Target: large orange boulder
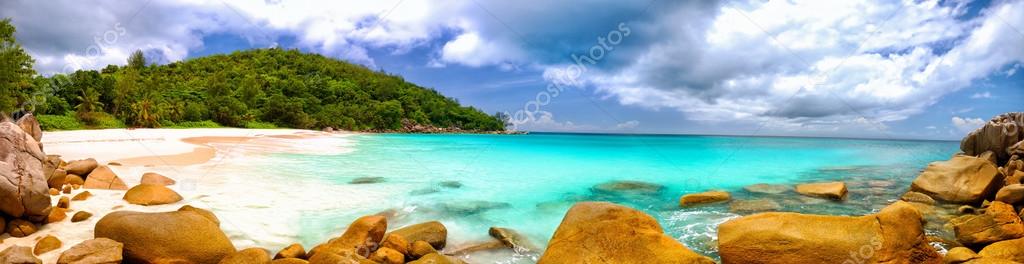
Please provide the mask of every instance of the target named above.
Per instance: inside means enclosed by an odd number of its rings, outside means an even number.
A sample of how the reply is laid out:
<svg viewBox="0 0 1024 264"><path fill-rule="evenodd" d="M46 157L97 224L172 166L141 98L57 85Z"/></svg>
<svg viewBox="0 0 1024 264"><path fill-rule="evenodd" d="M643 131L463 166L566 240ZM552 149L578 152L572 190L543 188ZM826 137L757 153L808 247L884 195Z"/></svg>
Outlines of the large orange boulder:
<svg viewBox="0 0 1024 264"><path fill-rule="evenodd" d="M127 190L128 188L126 184L107 166L103 165L96 168L86 177L83 187L89 189L99 189L122 190Z"/></svg>
<svg viewBox="0 0 1024 264"><path fill-rule="evenodd" d="M737 218L721 224L718 229L719 251L723 264L738 263L786 264L835 263L898 263L941 263L941 256L928 243L923 230L922 215L912 205L901 201L888 206L878 213L859 217L816 215L793 213L763 213Z"/></svg>
<svg viewBox="0 0 1024 264"><path fill-rule="evenodd" d="M933 162L912 182L911 190L923 193L940 200L956 203L978 203L996 192L1003 185L1003 178L994 165L986 160L981 158L959 155L947 161Z"/></svg>
<svg viewBox="0 0 1024 264"><path fill-rule="evenodd" d="M159 205L175 203L182 200L182 198L179 194L163 185L145 184L140 184L128 190L123 197L124 200L132 204L143 205Z"/></svg>
<svg viewBox="0 0 1024 264"><path fill-rule="evenodd" d="M119 211L108 214L98 221L95 228L95 237L111 239L124 244L124 258L129 263L216 263L228 255L236 252L235 247L217 224L200 214L190 211L178 211L155 213L148 213L125 211Z"/></svg>
<svg viewBox="0 0 1024 264"><path fill-rule="evenodd" d="M17 126L9 122L0 122L0 212L12 217L25 218L35 221L44 221L51 211L51 203L47 179L43 172L43 163L46 157L34 139Z"/></svg>
<svg viewBox="0 0 1024 264"><path fill-rule="evenodd" d="M974 215L967 215L956 218L950 221L955 232L958 241L966 245L982 245L999 241L1024 237L1024 224L1011 205L996 200L989 205L984 214Z"/></svg>
<svg viewBox="0 0 1024 264"><path fill-rule="evenodd" d="M1006 240L993 243L985 247L977 253L980 257L993 258L1009 260L1020 262L1024 262L1024 237L1019 239Z"/></svg>
<svg viewBox="0 0 1024 264"><path fill-rule="evenodd" d="M375 251L383 240L387 227L387 220L384 216L378 215L371 215L362 217L352 222L342 236L331 240L325 244L315 248L310 252L311 258L318 254L325 253L331 253L344 256L343 252L353 252L361 257L366 258Z"/></svg>
<svg viewBox="0 0 1024 264"><path fill-rule="evenodd" d="M152 172L148 172L143 174L140 183L143 184L150 184L167 186L169 185L173 185L177 182L172 179L157 173Z"/></svg>
<svg viewBox="0 0 1024 264"><path fill-rule="evenodd" d="M99 166L97 161L91 157L87 159L79 160L69 162L66 166L65 169L68 174L79 175L88 175L95 169Z"/></svg>
<svg viewBox="0 0 1024 264"><path fill-rule="evenodd" d="M660 225L653 217L632 208L605 202L582 202L576 204L568 211L552 238L546 250L537 263L539 264L581 263L715 263L710 259L694 252L664 233Z"/></svg>
<svg viewBox="0 0 1024 264"><path fill-rule="evenodd" d="M388 234L395 234L403 237L407 241L413 242L418 241L424 241L432 245L435 249L440 250L446 247L447 241L447 230L444 224L437 221L431 221L403 227L392 231Z"/></svg>
<svg viewBox="0 0 1024 264"><path fill-rule="evenodd" d="M1024 139L1024 112L1012 112L999 115L993 118L982 127L970 133L962 139L960 147L962 151L968 155L978 155L988 151L993 151L1000 162L1005 162L1010 156L1007 149Z"/></svg>

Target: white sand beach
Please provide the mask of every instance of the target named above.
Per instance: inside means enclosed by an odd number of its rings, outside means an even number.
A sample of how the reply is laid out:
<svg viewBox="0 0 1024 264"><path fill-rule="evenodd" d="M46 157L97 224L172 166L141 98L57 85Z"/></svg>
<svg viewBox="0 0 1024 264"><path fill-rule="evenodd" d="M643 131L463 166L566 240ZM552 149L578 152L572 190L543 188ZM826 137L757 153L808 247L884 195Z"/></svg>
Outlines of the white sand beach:
<svg viewBox="0 0 1024 264"><path fill-rule="evenodd" d="M52 201L55 205L61 196L71 197L87 190L94 196L84 201L72 201L66 220L39 226L39 231L27 237L15 238L5 234L1 237L3 244L0 250L15 245L33 247L39 239L51 234L63 242L62 248L38 256L45 263L55 263L61 252L82 241L93 238L93 227L105 214L120 210L151 212L173 211L187 204L202 208L212 209L220 215L210 204L210 190L220 190L227 186L236 186L240 188L224 193L257 193L262 189L272 187L255 184L243 186L237 184L238 178L223 177L226 171L213 169L225 163L243 163L249 158L268 153L343 153L352 149L345 145L345 138L353 134L344 132L327 133L317 131L286 129L245 129L219 128L215 129L119 129L46 132L42 139L47 155L59 155L66 161L94 158L101 164L115 164L109 166L129 187L139 184L142 173L155 172L177 180L177 184L168 187L182 194L185 200L173 204L153 206L132 205L122 199L125 191L82 189L75 190L71 193L53 196ZM256 240L238 230L262 230L270 219L255 222L250 225L222 220L222 224L237 247L251 246ZM80 210L94 214L87 220L75 224L70 221L71 216ZM279 238L275 239L264 238L274 245L295 242ZM229 195L221 195L216 204L233 203L222 198ZM245 199L265 202L260 199L238 197L239 201ZM330 140L331 144L317 143L324 140ZM277 226L287 225L283 219ZM271 232L267 233L286 233L290 231Z"/></svg>

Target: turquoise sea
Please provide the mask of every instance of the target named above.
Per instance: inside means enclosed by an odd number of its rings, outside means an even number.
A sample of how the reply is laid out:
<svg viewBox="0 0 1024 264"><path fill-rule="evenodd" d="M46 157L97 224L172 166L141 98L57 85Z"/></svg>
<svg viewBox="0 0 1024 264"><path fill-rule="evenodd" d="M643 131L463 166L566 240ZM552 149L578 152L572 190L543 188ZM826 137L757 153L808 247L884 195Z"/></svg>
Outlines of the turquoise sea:
<svg viewBox="0 0 1024 264"><path fill-rule="evenodd" d="M357 135L345 138L354 152L324 155L274 154L247 169L273 175L272 179L344 187L344 191L316 194L316 203L338 204L330 209L305 210L295 224L301 226L296 238L308 248L337 235L350 222L359 216L381 212L389 212L391 228L429 220L441 220L449 229L449 248L456 248L489 239L486 231L492 226L512 228L525 235L540 249L544 247L566 211L574 202L595 200L616 202L643 210L659 220L666 232L697 251L714 256L714 226L735 216L725 204L680 209L677 198L686 193L717 189L731 191L734 200L764 198L776 201L787 211L848 215L871 213L898 198L921 169L930 162L946 159L958 151L958 142L813 138L705 136L564 134L534 133L526 135L425 135L391 134ZM742 187L756 183L788 184L840 180L849 183L850 195L846 202L834 202L794 195L770 195L747 193ZM478 263L532 263L538 252L499 252L472 254ZM615 181L633 181L651 183L654 187L636 191L608 191L594 186ZM353 184L357 180L369 183Z"/></svg>

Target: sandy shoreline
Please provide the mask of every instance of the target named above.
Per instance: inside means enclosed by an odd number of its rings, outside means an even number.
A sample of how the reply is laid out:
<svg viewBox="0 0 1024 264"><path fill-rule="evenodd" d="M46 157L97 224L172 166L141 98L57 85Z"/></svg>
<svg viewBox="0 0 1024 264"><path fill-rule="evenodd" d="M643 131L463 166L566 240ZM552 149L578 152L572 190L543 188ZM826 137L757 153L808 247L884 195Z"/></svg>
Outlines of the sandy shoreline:
<svg viewBox="0 0 1024 264"><path fill-rule="evenodd" d="M345 138L352 133L328 133L316 131L288 129L246 129L218 128L214 129L119 129L45 132L42 140L47 155L59 155L66 161L94 158L101 164L113 164L109 167L129 186L138 185L144 172L156 172L179 181L177 185L168 186L182 195L185 200L173 204L153 206L132 205L123 200L124 191L81 189L51 198L55 206L61 196L71 197L87 190L94 196L84 201L73 201L66 220L40 226L38 232L26 237L14 238L7 235L0 236L4 248L15 245L33 247L39 239L51 234L63 242L62 248L37 256L45 263L55 263L60 253L85 240L92 239L94 226L105 214L120 210L150 212L173 211L186 204L202 208L209 207L204 200L207 190L197 190L208 185L208 181L221 181L219 172L209 170L230 158L230 162L244 162L251 157L268 153L321 153L327 150L310 147L310 141L332 138ZM79 210L89 212L94 215L85 221L73 223L68 219ZM330 146L330 151L337 152L352 151L344 147ZM240 241L235 244L246 244L250 242Z"/></svg>

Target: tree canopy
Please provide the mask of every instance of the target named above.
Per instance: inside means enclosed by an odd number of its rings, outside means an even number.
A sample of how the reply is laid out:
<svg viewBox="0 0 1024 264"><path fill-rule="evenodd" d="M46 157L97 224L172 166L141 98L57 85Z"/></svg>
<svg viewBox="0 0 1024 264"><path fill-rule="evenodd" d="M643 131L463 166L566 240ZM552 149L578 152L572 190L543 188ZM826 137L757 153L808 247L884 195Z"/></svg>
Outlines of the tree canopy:
<svg viewBox="0 0 1024 264"><path fill-rule="evenodd" d="M239 51L229 54L207 56L163 65L147 65L145 55L140 51L133 52L124 66L111 65L101 70L81 70L68 74L40 77L32 69L32 60L13 39L14 27L6 19L0 25L0 92L4 95L0 102L0 110L12 110L31 96L31 91L44 91L35 102L36 114L71 116L87 124L101 123L109 119L134 127L159 127L191 122L213 121L220 125L237 127L270 126L310 129L329 127L358 131L402 131L410 126L419 126L476 131L502 131L506 125L496 116L491 116L471 107L466 107L434 90L406 82L402 77L368 69L363 66L314 54L276 48Z"/></svg>

